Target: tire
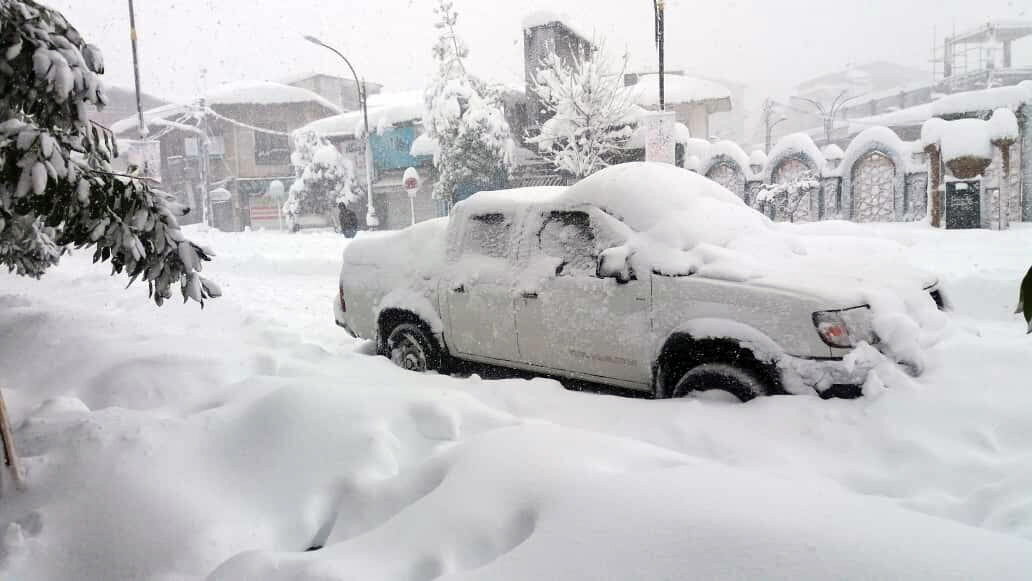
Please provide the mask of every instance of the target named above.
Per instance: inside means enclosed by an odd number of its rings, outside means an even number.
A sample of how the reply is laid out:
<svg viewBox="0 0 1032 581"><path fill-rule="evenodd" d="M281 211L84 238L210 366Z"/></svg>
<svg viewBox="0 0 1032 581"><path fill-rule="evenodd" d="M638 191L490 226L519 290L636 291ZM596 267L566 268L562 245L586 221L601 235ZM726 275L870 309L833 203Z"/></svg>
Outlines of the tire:
<svg viewBox="0 0 1032 581"><path fill-rule="evenodd" d="M391 331L386 341L386 355L394 363L404 369L418 372L435 371L441 369L442 359L442 354L436 342L424 325L406 322L396 325Z"/></svg>
<svg viewBox="0 0 1032 581"><path fill-rule="evenodd" d="M708 362L690 368L678 379L671 393L672 397L684 397L702 393L713 390L717 390L728 393L736 398L741 402L745 402L760 396L767 395L768 391L762 379L749 369L722 362Z"/></svg>

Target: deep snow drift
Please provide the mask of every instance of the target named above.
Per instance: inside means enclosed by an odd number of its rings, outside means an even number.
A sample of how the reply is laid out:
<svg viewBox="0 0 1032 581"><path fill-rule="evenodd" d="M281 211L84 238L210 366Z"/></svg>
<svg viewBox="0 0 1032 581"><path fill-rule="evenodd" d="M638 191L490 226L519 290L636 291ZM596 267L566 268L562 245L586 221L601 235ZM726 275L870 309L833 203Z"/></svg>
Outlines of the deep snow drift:
<svg viewBox="0 0 1032 581"><path fill-rule="evenodd" d="M1026 578L1032 569L1032 358L1022 322L1011 313L1032 242L1032 229L938 232L921 225L837 226L851 236L892 238L905 245L909 259L939 273L955 307L943 339L927 355L927 373L861 400L831 402L803 396L766 397L743 405L697 400L647 400L564 390L556 381L419 375L401 371L333 325L330 307L345 241L333 234L191 233L219 253L209 272L226 293L201 311L194 305L151 306L141 286L128 289L78 252L40 282L0 274L0 382L14 420L29 489L0 497L0 579L60 579L485 579Z"/></svg>

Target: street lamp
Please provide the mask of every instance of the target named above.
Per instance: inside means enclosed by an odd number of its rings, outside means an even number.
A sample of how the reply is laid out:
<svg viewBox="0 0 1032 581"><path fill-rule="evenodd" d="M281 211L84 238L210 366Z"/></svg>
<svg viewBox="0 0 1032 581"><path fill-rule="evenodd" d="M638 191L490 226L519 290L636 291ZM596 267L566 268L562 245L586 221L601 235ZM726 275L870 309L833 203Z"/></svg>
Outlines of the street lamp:
<svg viewBox="0 0 1032 581"><path fill-rule="evenodd" d="M367 106L367 95L365 90L364 81L360 82L357 74L350 62L340 51L311 35L304 35L304 39L309 42L325 48L331 51L341 58L347 65L354 78L357 94L362 111L364 127L365 154L367 193L367 213L366 218L367 226L374 228L379 226L379 222L373 202L373 194L371 176L373 169Z"/></svg>

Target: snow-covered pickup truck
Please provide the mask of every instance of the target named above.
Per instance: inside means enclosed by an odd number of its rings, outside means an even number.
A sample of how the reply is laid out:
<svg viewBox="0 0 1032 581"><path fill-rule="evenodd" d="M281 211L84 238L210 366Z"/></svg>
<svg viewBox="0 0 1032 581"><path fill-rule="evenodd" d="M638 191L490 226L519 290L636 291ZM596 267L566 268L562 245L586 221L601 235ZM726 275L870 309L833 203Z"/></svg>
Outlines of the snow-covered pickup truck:
<svg viewBox="0 0 1032 581"><path fill-rule="evenodd" d="M531 188L479 193L455 206L450 217L421 223L401 231L370 236L353 242L344 250L338 297L333 298L336 322L354 336L376 341L379 351L404 368L421 371L440 368L456 358L653 392L658 397L680 396L699 391L722 390L744 400L763 394L815 391L827 396L857 391L871 369L884 363L919 372L926 329L942 324L935 277L907 266L899 244L848 235L856 227L842 222L805 225L775 224L714 182L688 171L667 165L632 163L607 168L569 188Z"/></svg>

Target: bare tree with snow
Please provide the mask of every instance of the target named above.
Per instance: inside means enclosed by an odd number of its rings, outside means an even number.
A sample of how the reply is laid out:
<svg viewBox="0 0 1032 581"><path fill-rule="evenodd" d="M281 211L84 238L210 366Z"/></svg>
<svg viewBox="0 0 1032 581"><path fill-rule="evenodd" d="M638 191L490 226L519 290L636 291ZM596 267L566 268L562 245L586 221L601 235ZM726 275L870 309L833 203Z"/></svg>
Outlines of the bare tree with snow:
<svg viewBox="0 0 1032 581"><path fill-rule="evenodd" d="M435 26L440 33L432 51L438 69L425 91L424 102L426 110L424 123L428 137L436 141L439 147L434 160L439 176L434 187L434 197L451 200L458 184L473 184L489 187L506 179L511 165L511 156L514 145L497 91L469 74L463 61L469 50L454 30L458 16L450 0L439 0L435 10L439 19Z"/></svg>
<svg viewBox="0 0 1032 581"><path fill-rule="evenodd" d="M775 220L786 220L790 222L805 221L810 218L810 204L812 197L817 195L820 189L820 182L814 171L806 170L787 183L767 185L762 186L757 196L756 202Z"/></svg>
<svg viewBox="0 0 1032 581"><path fill-rule="evenodd" d="M70 248L93 248L95 261L111 261L113 273L125 273L132 280L144 279L157 305L172 296L172 285L179 285L183 297L200 301L221 294L216 285L200 276L201 264L212 256L212 252L186 239L176 220L176 208L140 178L113 173L110 164L116 150L112 135L87 120L87 104L103 107L106 101L99 77L105 71L99 49L87 43L60 13L30 0L0 0L0 35L3 60L0 69L0 208L0 264L20 275L39 277Z"/></svg>
<svg viewBox="0 0 1032 581"><path fill-rule="evenodd" d="M632 111L631 97L623 82L627 59L623 58L618 69L606 56L604 45L600 42L600 48L592 53L575 53L568 67L556 53L547 54L532 81L531 90L540 100L549 118L543 123L539 134L528 139L561 171L580 179L608 165L608 160L621 152L631 134L629 117Z"/></svg>

